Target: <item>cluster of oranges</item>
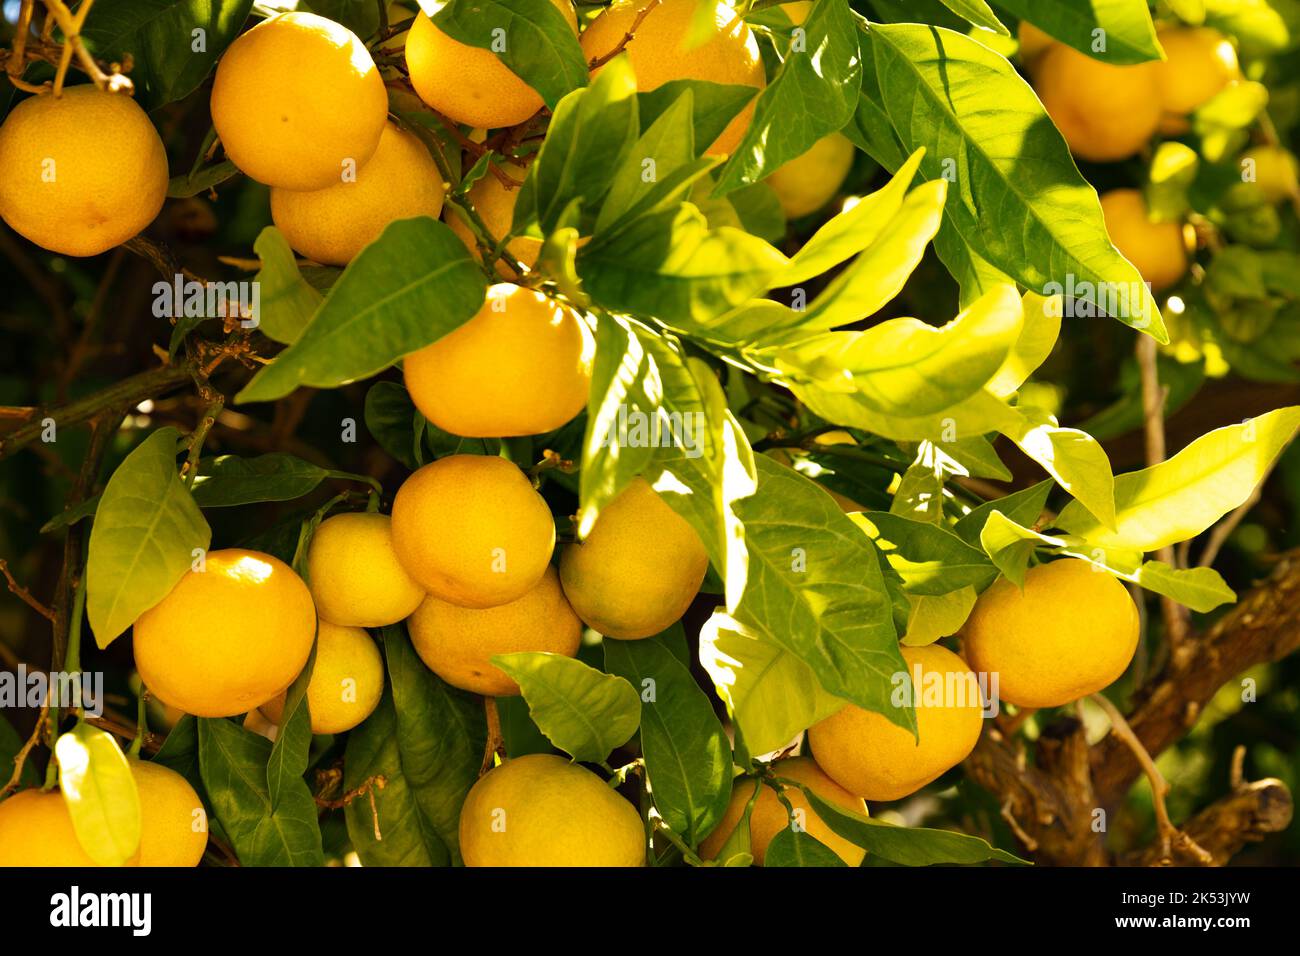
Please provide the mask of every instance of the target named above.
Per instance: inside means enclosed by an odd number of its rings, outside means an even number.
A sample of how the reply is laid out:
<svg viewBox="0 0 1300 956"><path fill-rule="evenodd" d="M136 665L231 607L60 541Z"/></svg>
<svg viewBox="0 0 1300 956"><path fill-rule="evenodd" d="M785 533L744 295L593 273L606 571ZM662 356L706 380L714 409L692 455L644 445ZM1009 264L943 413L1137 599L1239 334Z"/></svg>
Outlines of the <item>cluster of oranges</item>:
<svg viewBox="0 0 1300 956"><path fill-rule="evenodd" d="M1020 56L1047 111L1076 157L1093 163L1119 162L1137 154L1157 136L1181 136L1191 130L1191 115L1243 79L1236 50L1230 39L1211 27L1168 26L1157 31L1166 60L1127 65L1108 62L1104 49L1089 56L1051 38L1030 24L1022 23L1020 30ZM1180 221L1153 219L1141 190L1124 188L1109 191L1100 198L1106 225L1113 241L1157 293L1175 285L1188 270L1191 238ZM1260 144L1241 154L1244 181L1234 201L1275 204L1300 193L1295 156L1276 144Z"/></svg>

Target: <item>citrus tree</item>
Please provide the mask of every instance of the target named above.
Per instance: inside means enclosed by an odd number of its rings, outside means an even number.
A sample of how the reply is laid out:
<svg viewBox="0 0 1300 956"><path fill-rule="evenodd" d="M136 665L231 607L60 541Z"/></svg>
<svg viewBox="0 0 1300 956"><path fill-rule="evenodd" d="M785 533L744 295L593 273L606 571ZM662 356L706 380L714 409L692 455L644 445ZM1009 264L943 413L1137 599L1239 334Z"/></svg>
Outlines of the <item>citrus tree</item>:
<svg viewBox="0 0 1300 956"><path fill-rule="evenodd" d="M0 239L7 294L3 429L6 667L29 677L4 702L0 864L528 866L1220 863L1290 823L1298 603L1296 459L1300 184L1288 144L1300 107L1289 59L1300 10L1293 0L800 2L494 0L303 2L291 13L249 0L25 0L11 5L0 107ZM1279 721L1275 738L1234 729L1253 714Z"/></svg>

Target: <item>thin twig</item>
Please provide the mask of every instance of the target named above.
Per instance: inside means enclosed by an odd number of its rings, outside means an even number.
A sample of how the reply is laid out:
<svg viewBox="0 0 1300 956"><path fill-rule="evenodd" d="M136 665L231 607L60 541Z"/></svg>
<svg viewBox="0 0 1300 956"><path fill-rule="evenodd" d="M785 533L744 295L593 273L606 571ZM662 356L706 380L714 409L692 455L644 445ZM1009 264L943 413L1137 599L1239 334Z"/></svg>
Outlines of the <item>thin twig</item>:
<svg viewBox="0 0 1300 956"><path fill-rule="evenodd" d="M34 597L28 589L18 584L9 569L6 559L0 559L0 571L6 580L9 590L35 611L52 622L55 620L55 614L51 609Z"/></svg>
<svg viewBox="0 0 1300 956"><path fill-rule="evenodd" d="M487 734L485 748L479 774L481 776L490 770L494 765L496 756L505 754L504 741L496 699L492 697L484 697L484 704L487 726Z"/></svg>
<svg viewBox="0 0 1300 956"><path fill-rule="evenodd" d="M1170 788L1151 756L1115 705L1101 693L1095 693L1090 698L1108 715L1112 732L1126 743L1143 768L1151 786L1158 830L1160 835L1162 859L1172 860L1172 846L1176 845L1205 865L1213 864L1213 856L1206 851L1174 826L1169 817L1166 801Z"/></svg>
<svg viewBox="0 0 1300 956"><path fill-rule="evenodd" d="M1136 350L1141 376L1141 390L1143 402L1146 462L1149 467L1159 464L1166 459L1166 438L1163 413L1167 389L1161 387L1158 376L1156 341L1148 335L1139 335ZM1186 609L1171 598L1162 596L1160 600L1166 631L1172 654L1176 656L1185 644L1189 631ZM1177 557L1172 546L1165 546L1156 552L1157 559L1174 568L1178 568Z"/></svg>

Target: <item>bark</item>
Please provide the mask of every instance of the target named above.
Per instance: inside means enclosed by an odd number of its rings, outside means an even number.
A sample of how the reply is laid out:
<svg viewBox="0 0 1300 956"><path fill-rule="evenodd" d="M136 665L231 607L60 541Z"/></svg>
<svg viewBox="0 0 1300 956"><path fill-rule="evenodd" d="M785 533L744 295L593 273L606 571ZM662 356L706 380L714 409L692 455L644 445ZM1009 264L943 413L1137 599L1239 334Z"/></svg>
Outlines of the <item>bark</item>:
<svg viewBox="0 0 1300 956"><path fill-rule="evenodd" d="M964 765L971 777L999 798L1004 816L1027 852L1038 862L1051 865L1154 865L1194 862L1175 852L1177 859L1169 860L1159 840L1114 861L1104 847L1104 833L1093 831L1118 806L1142 771L1130 748L1113 733L1089 748L1079 719L1069 715L1048 726L1032 746L1020 738L1009 742L991 723ZM1300 550L1285 554L1269 576L1204 633L1189 637L1185 646L1135 694L1127 722L1153 758L1187 734L1217 690L1258 663L1275 662L1300 648ZM1287 828L1293 815L1292 796L1281 780L1269 779L1253 782L1235 780L1231 793L1195 814L1179 828L1222 866L1245 845Z"/></svg>

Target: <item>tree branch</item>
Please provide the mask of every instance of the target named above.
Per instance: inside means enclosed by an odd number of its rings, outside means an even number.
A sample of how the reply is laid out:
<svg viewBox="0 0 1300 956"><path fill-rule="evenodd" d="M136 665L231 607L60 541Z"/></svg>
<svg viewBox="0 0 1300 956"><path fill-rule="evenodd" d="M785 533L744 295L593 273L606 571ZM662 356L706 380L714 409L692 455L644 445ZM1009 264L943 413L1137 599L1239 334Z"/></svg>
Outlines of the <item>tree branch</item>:
<svg viewBox="0 0 1300 956"><path fill-rule="evenodd" d="M1206 704L1224 684L1257 664L1277 661L1300 648L1300 550L1284 554L1268 580L1251 591L1203 635L1191 641L1183 661L1172 658L1138 694L1128 722L1138 739L1154 758L1183 736L1196 722ZM1111 806L1123 797L1142 770L1128 747L1112 733L1093 748L1092 764L1096 789L1103 803Z"/></svg>

